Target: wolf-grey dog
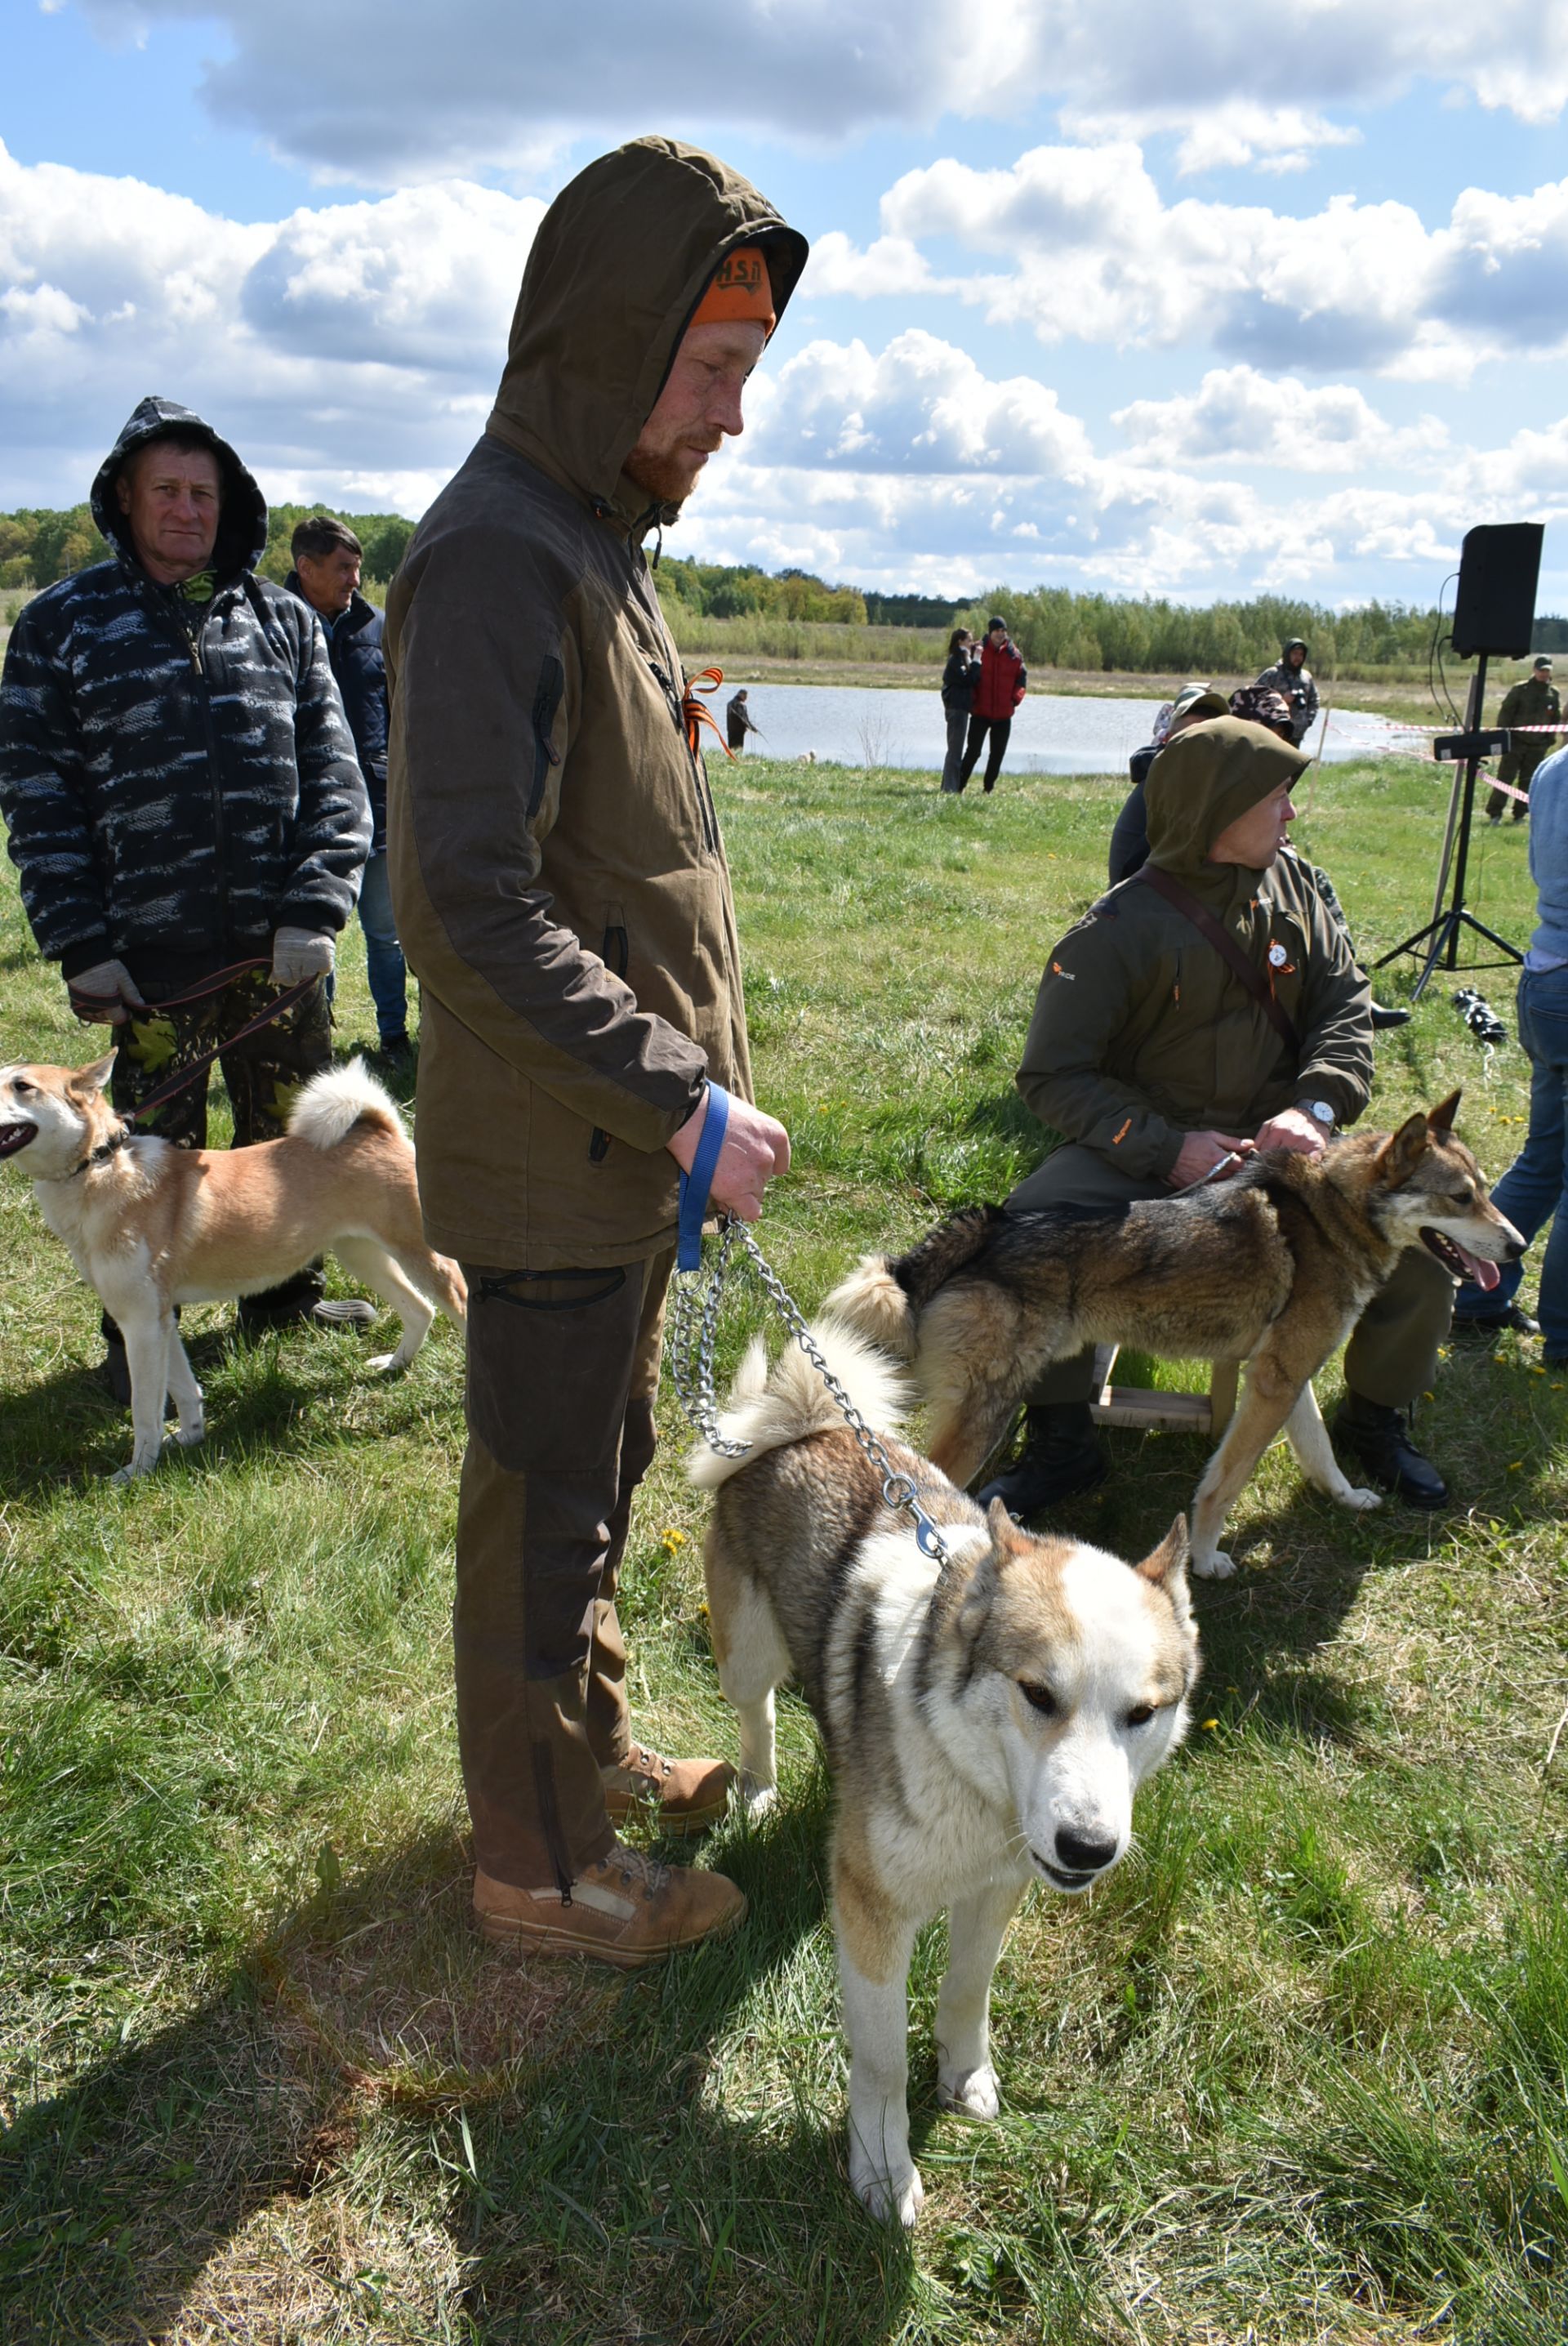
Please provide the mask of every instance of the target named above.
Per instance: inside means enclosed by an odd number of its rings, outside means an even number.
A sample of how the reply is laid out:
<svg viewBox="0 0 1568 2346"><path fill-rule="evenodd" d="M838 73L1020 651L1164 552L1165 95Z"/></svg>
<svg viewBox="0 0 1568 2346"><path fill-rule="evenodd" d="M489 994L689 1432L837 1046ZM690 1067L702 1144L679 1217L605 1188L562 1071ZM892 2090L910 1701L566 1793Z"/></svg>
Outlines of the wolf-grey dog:
<svg viewBox="0 0 1568 2346"><path fill-rule="evenodd" d="M1195 1573L1220 1576L1235 1568L1217 1543L1227 1515L1268 1446L1283 1429L1308 1479L1349 1508L1372 1509L1379 1494L1351 1484L1337 1464L1310 1383L1410 1246L1423 1244L1453 1276L1490 1288L1524 1249L1520 1233L1492 1206L1477 1160L1452 1132L1458 1091L1429 1112L1413 1114L1395 1133L1353 1133L1313 1157L1276 1149L1259 1154L1231 1179L1156 1200L1095 1209L1054 1206L1014 1214L984 1206L958 1212L902 1257L868 1256L826 1304L910 1367L929 1411L930 1456L958 1484L976 1477L1044 1368L1097 1341L1126 1343L1169 1357L1246 1361L1247 1391L1194 1496L1191 1557Z"/></svg>
<svg viewBox="0 0 1568 2346"><path fill-rule="evenodd" d="M1129 1847L1134 1791L1181 1740L1199 1655L1187 1592L1184 1521L1135 1568L1084 1543L1023 1533L998 1504L987 1515L891 1434L882 1438L895 1473L910 1478L946 1550L946 1561L927 1556L811 1364L792 1347L769 1373L760 1339L743 1364L721 1430L751 1445L741 1459L699 1449L687 1465L694 1482L717 1493L704 1560L719 1685L739 1716L742 1798L756 1807L775 1795L774 1688L789 1676L801 1683L820 1728L837 1793L831 1887L845 2024L850 2047L850 2168L852 2186L871 2213L913 2224L924 2195L908 2145L906 1978L916 1929L944 1906L949 1914L950 1959L937 2009L940 2096L946 2106L985 2120L1000 2107L989 2040L989 1987L1008 1922L1031 1881L1075 1895L1103 1878ZM887 1429L904 1398L891 1364L845 1329L822 1321L812 1333L867 1423Z"/></svg>

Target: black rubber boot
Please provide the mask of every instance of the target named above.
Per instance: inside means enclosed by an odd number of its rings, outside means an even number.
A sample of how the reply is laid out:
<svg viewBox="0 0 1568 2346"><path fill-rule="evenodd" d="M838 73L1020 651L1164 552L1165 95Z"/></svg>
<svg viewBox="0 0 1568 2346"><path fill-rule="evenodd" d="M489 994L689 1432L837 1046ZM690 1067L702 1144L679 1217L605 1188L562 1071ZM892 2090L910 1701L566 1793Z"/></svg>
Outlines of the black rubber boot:
<svg viewBox="0 0 1568 2346"><path fill-rule="evenodd" d="M1360 1463L1373 1481L1418 1508L1437 1509L1446 1504L1450 1497L1449 1486L1431 1462L1412 1444L1406 1413L1394 1406L1378 1404L1349 1391L1333 1426L1334 1437Z"/></svg>
<svg viewBox="0 0 1568 2346"><path fill-rule="evenodd" d="M274 1288L240 1299L237 1306L236 1331L249 1340L288 1326L304 1322L336 1332L360 1330L369 1325L375 1316L375 1307L361 1298L324 1300L325 1274L319 1260Z"/></svg>
<svg viewBox="0 0 1568 2346"><path fill-rule="evenodd" d="M1398 1028L1410 1022L1412 1013L1410 1007L1402 1005L1385 1005L1373 1002L1370 1010L1370 1022L1375 1032Z"/></svg>
<svg viewBox="0 0 1568 2346"><path fill-rule="evenodd" d="M974 1494L983 1507L999 1497L1010 1514L1019 1520L1028 1519L1095 1487L1108 1473L1108 1461L1091 1418L1088 1401L1031 1406L1026 1413L1025 1444L1017 1461Z"/></svg>
<svg viewBox="0 0 1568 2346"><path fill-rule="evenodd" d="M1540 1323L1515 1302L1511 1302L1500 1311L1489 1313L1461 1313L1456 1310L1451 1325L1451 1332L1455 1338L1474 1337L1490 1341L1505 1332L1512 1331L1530 1337L1541 1334Z"/></svg>

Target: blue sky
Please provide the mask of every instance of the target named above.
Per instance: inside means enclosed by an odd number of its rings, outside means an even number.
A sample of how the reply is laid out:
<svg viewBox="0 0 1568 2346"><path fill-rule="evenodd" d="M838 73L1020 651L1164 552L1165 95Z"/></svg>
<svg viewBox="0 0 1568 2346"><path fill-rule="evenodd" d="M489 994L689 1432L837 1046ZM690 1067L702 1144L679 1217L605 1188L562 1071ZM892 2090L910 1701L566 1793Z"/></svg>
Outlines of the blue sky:
<svg viewBox="0 0 1568 2346"><path fill-rule="evenodd" d="M1549 525L1541 607L1568 608L1568 0L1500 0L1486 15L1441 0L1319 0L1312 9L1043 0L964 15L922 1L855 15L827 0L598 1L575 45L539 0L0 0L0 506L73 501L134 401L153 389L201 407L246 453L270 494L418 512L482 427L522 263L542 205L592 153L645 128L698 138L746 171L814 241L813 264L755 387L749 432L705 480L670 548L946 593L1040 581L1190 597L1285 587L1325 601L1431 598L1471 522L1543 517Z"/></svg>

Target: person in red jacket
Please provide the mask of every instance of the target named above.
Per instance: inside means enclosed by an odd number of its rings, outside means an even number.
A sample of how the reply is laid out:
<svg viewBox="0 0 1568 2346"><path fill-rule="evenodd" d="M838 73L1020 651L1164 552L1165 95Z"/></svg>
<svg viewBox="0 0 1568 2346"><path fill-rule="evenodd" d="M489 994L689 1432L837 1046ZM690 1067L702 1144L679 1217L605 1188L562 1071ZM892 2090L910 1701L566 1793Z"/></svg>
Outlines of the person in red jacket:
<svg viewBox="0 0 1568 2346"><path fill-rule="evenodd" d="M983 783L984 792L992 792L1006 750L1013 718L1026 691L1027 677L1023 659L1010 639L1005 619L994 616L989 622L982 650L982 674L972 698L971 719L958 787L961 792L970 778L988 734L990 742Z"/></svg>

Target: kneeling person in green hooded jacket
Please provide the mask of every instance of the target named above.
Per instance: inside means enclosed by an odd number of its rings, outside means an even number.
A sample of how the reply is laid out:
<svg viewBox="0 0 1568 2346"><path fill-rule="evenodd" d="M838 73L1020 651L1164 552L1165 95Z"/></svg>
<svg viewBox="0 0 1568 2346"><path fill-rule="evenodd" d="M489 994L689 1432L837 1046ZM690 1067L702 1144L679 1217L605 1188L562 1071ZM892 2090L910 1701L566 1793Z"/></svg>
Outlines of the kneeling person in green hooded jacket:
<svg viewBox="0 0 1568 2346"><path fill-rule="evenodd" d="M616 1824L638 1811L667 1832L697 1831L724 1813L731 1771L717 1761L667 1760L632 1737L616 1589L634 1491L651 1462L664 1297L675 1249L677 1176L692 1166L712 1083L731 1096L711 1197L749 1220L789 1153L784 1127L753 1106L734 906L695 712L642 548L645 534L673 523L711 455L742 427L742 391L803 268L807 246L747 181L697 148L647 138L596 160L561 193L539 226L523 281L504 379L484 436L420 525L388 598L389 857L398 933L423 989L415 1138L423 1218L467 1274L467 1446L460 1491L453 1622L459 1742L475 1845L474 1912L487 1934L545 1953L578 1953L631 1967L734 1923L745 1909L739 1890L714 1872L661 1866L617 1839Z"/></svg>
<svg viewBox="0 0 1568 2346"><path fill-rule="evenodd" d="M1279 1148L1318 1153L1367 1106L1373 1064L1370 993L1344 933L1286 845L1293 781L1311 760L1263 727L1228 716L1192 726L1165 749L1146 779L1150 867L1165 872L1227 932L1297 1033L1294 1051L1252 988L1182 909L1136 875L1098 900L1049 955L1016 1083L1024 1102L1064 1139L1006 1200L1009 1211L1061 1204L1100 1206L1166 1196L1217 1172L1229 1154ZM1345 1351L1347 1396L1334 1432L1374 1479L1420 1507L1444 1504L1448 1486L1410 1440L1408 1410L1434 1380L1438 1350L1450 1326L1454 1288L1445 1270L1424 1250L1406 1250L1390 1281L1365 1310ZM1047 1370L1031 1400L1023 1455L979 1494L1026 1517L1095 1485L1107 1467L1091 1417L1092 1352Z"/></svg>

